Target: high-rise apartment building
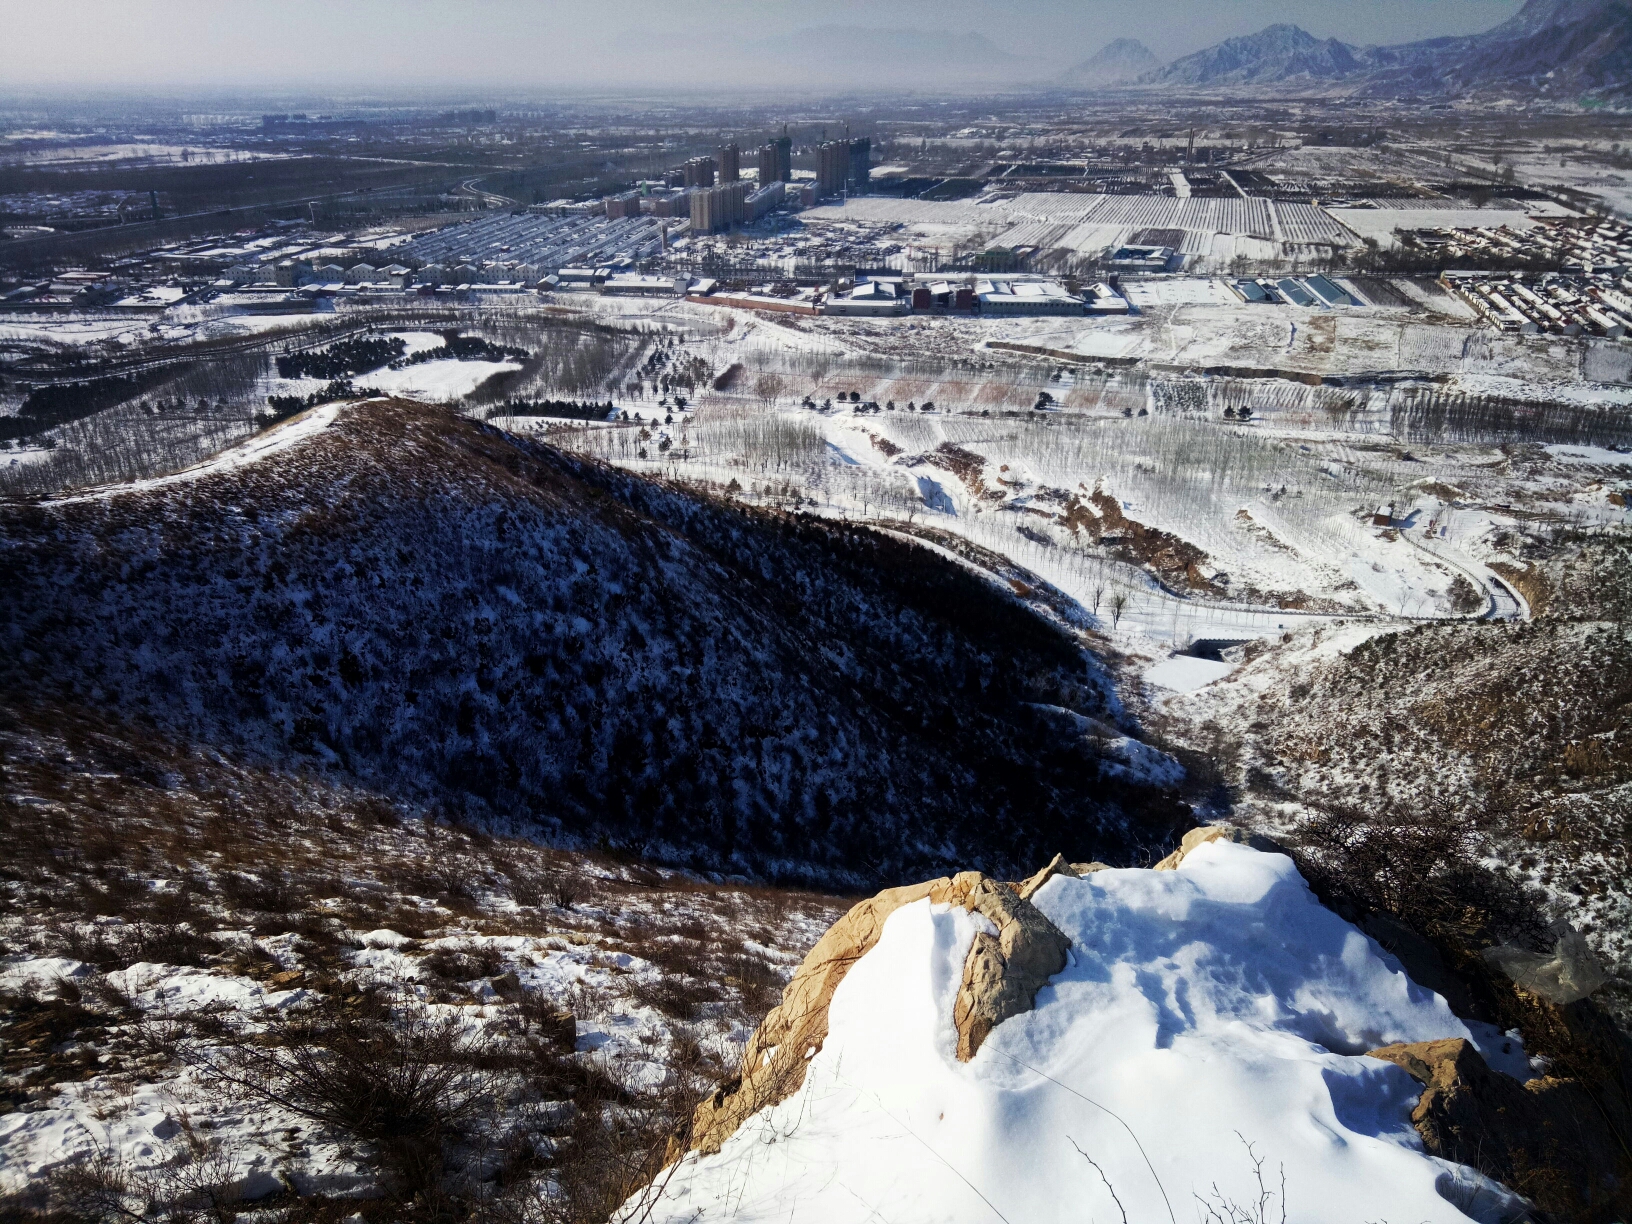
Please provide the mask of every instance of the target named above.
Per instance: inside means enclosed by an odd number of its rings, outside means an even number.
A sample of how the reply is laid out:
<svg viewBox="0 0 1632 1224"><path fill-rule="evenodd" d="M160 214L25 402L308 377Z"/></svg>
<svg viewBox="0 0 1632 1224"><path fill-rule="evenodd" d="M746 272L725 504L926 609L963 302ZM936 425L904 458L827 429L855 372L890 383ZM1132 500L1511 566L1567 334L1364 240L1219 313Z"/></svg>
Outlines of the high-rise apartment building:
<svg viewBox="0 0 1632 1224"><path fill-rule="evenodd" d="M759 177L761 185L766 185L773 181L790 182L792 177L791 156L792 143L791 138L784 136L763 146L758 150L759 164Z"/></svg>
<svg viewBox="0 0 1632 1224"><path fill-rule="evenodd" d="M700 234L722 232L749 219L747 204L751 184L741 181L695 191L690 196L691 232Z"/></svg>
<svg viewBox="0 0 1632 1224"><path fill-rule="evenodd" d="M855 193L865 193L870 185L871 149L870 138L863 137L850 141L848 145L848 183L851 191Z"/></svg>
<svg viewBox="0 0 1632 1224"><path fill-rule="evenodd" d="M737 143L733 142L724 146L719 152L719 178L721 183L732 183L740 180L740 148Z"/></svg>
<svg viewBox="0 0 1632 1224"><path fill-rule="evenodd" d="M715 182L716 164L713 158L706 157L698 157L689 160L683 164L684 176L684 186L688 188L714 187Z"/></svg>
<svg viewBox="0 0 1632 1224"><path fill-rule="evenodd" d="M817 145L817 163L816 194L818 198L827 198L842 194L848 181L850 173L850 155L848 142L842 141L828 141Z"/></svg>

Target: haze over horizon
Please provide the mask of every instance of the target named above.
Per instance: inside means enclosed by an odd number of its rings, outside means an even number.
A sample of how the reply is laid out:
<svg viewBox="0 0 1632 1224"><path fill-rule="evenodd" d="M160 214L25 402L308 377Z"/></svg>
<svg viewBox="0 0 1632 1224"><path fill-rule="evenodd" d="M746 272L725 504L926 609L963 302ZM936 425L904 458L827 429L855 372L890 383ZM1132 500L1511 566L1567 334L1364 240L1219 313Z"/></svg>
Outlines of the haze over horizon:
<svg viewBox="0 0 1632 1224"><path fill-rule="evenodd" d="M895 50L903 51L899 85L1002 80L1043 82L1119 37L1138 38L1164 62L1276 22L1296 23L1317 36L1361 44L1385 44L1486 30L1518 12L1522 0L1223 0L1156 0L1133 9L1104 0L944 0L804 0L800 3L694 0L682 6L637 0L602 8L567 3L490 0L454 7L417 0L358 0L342 5L296 0L280 5L276 22L245 0L92 0L71 6L37 6L8 1L3 5L10 49L7 77L12 92L137 88L180 92L312 90L335 92L443 89L642 89L648 86L865 85Z"/></svg>

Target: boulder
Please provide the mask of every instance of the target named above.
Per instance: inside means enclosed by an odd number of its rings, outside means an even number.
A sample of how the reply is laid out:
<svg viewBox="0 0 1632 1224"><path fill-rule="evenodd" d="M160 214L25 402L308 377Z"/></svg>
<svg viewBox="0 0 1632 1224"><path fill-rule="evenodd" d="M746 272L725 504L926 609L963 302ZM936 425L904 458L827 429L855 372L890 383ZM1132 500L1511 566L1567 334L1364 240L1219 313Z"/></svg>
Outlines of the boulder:
<svg viewBox="0 0 1632 1224"><path fill-rule="evenodd" d="M1560 1206L1562 1200L1584 1209L1601 1190L1599 1172L1617 1166L1619 1152L1591 1093L1577 1080L1547 1077L1521 1082L1491 1069L1469 1041L1457 1038L1387 1046L1371 1051L1369 1056L1397 1064L1425 1086L1411 1117L1428 1153L1452 1162L1469 1165L1530 1198Z"/></svg>
<svg viewBox="0 0 1632 1224"><path fill-rule="evenodd" d="M1101 862L1067 863L1062 854L1057 854L1048 864L1034 875L1011 886L1022 900L1027 900L1044 884L1056 875L1078 878L1103 870L1110 869L1109 865Z"/></svg>
<svg viewBox="0 0 1632 1224"><path fill-rule="evenodd" d="M1038 989L1065 965L1068 938L1012 886L971 871L886 891L855 906L823 935L790 981L781 1003L768 1014L747 1044L739 1076L697 1105L688 1147L711 1155L750 1116L791 1096L803 1083L806 1064L821 1048L828 1031L828 1003L851 967L878 942L885 922L894 910L921 900L956 905L986 917L994 930L978 932L967 957L953 1015L957 1036L957 1058L968 1062L997 1023L1032 1008ZM1059 870L1060 858L1039 874L1038 887ZM676 1159L688 1149L671 1144L670 1159Z"/></svg>
<svg viewBox="0 0 1632 1224"><path fill-rule="evenodd" d="M976 876L959 904L990 919L997 933L978 932L967 956L953 1017L958 1036L957 1055L961 1062L972 1059L991 1030L1003 1020L1031 1009L1038 989L1065 966L1069 940L1038 909L1009 886L969 872L955 878L955 883Z"/></svg>

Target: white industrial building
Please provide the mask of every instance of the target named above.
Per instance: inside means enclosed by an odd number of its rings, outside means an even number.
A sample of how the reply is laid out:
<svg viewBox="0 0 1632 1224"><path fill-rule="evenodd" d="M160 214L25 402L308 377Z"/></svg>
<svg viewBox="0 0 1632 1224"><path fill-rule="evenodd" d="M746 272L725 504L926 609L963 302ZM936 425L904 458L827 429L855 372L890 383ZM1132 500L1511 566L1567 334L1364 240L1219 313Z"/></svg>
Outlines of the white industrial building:
<svg viewBox="0 0 1632 1224"><path fill-rule="evenodd" d="M907 312L909 300L901 291L899 283L885 280L869 280L857 285L846 296L829 298L823 308L823 314L856 317L875 317L901 315Z"/></svg>
<svg viewBox="0 0 1632 1224"><path fill-rule="evenodd" d="M1084 313L1084 301L1057 282L1046 280L1014 281L999 279L980 279L975 283L975 295L982 315L1080 315Z"/></svg>
<svg viewBox="0 0 1632 1224"><path fill-rule="evenodd" d="M634 273L620 273L608 277L601 286L601 292L608 295L629 296L678 296L686 291L688 278Z"/></svg>
<svg viewBox="0 0 1632 1224"><path fill-rule="evenodd" d="M1130 314L1130 302L1107 283L1099 282L1088 289L1087 311L1092 314L1106 315L1111 314Z"/></svg>

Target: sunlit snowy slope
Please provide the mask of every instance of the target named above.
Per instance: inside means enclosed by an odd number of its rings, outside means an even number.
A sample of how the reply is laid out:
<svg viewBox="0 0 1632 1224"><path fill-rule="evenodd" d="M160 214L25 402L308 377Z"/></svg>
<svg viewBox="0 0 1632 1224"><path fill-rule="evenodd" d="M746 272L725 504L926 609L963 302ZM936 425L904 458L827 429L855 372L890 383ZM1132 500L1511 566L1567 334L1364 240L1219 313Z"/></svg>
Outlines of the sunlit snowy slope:
<svg viewBox="0 0 1632 1224"><path fill-rule="evenodd" d="M1065 968L1037 993L1034 1008L999 1024L969 1062L958 1061L953 1011L966 957L987 918L926 898L893 911L878 941L846 974L830 1001L829 1029L796 1093L748 1119L714 1156L691 1152L626 1209L627 1217L665 1221L1083 1221L1283 1218L1312 1221L1456 1221L1505 1218L1512 1196L1472 1171L1425 1155L1409 1117L1422 1088L1403 1070L1366 1053L1387 1044L1463 1036L1486 1049L1494 1067L1525 1077L1525 1059L1510 1045L1506 1057L1452 1014L1443 999L1413 983L1375 943L1318 903L1287 856L1219 841L1195 848L1174 871L1111 870L1048 879L1031 900L1071 941Z"/></svg>

